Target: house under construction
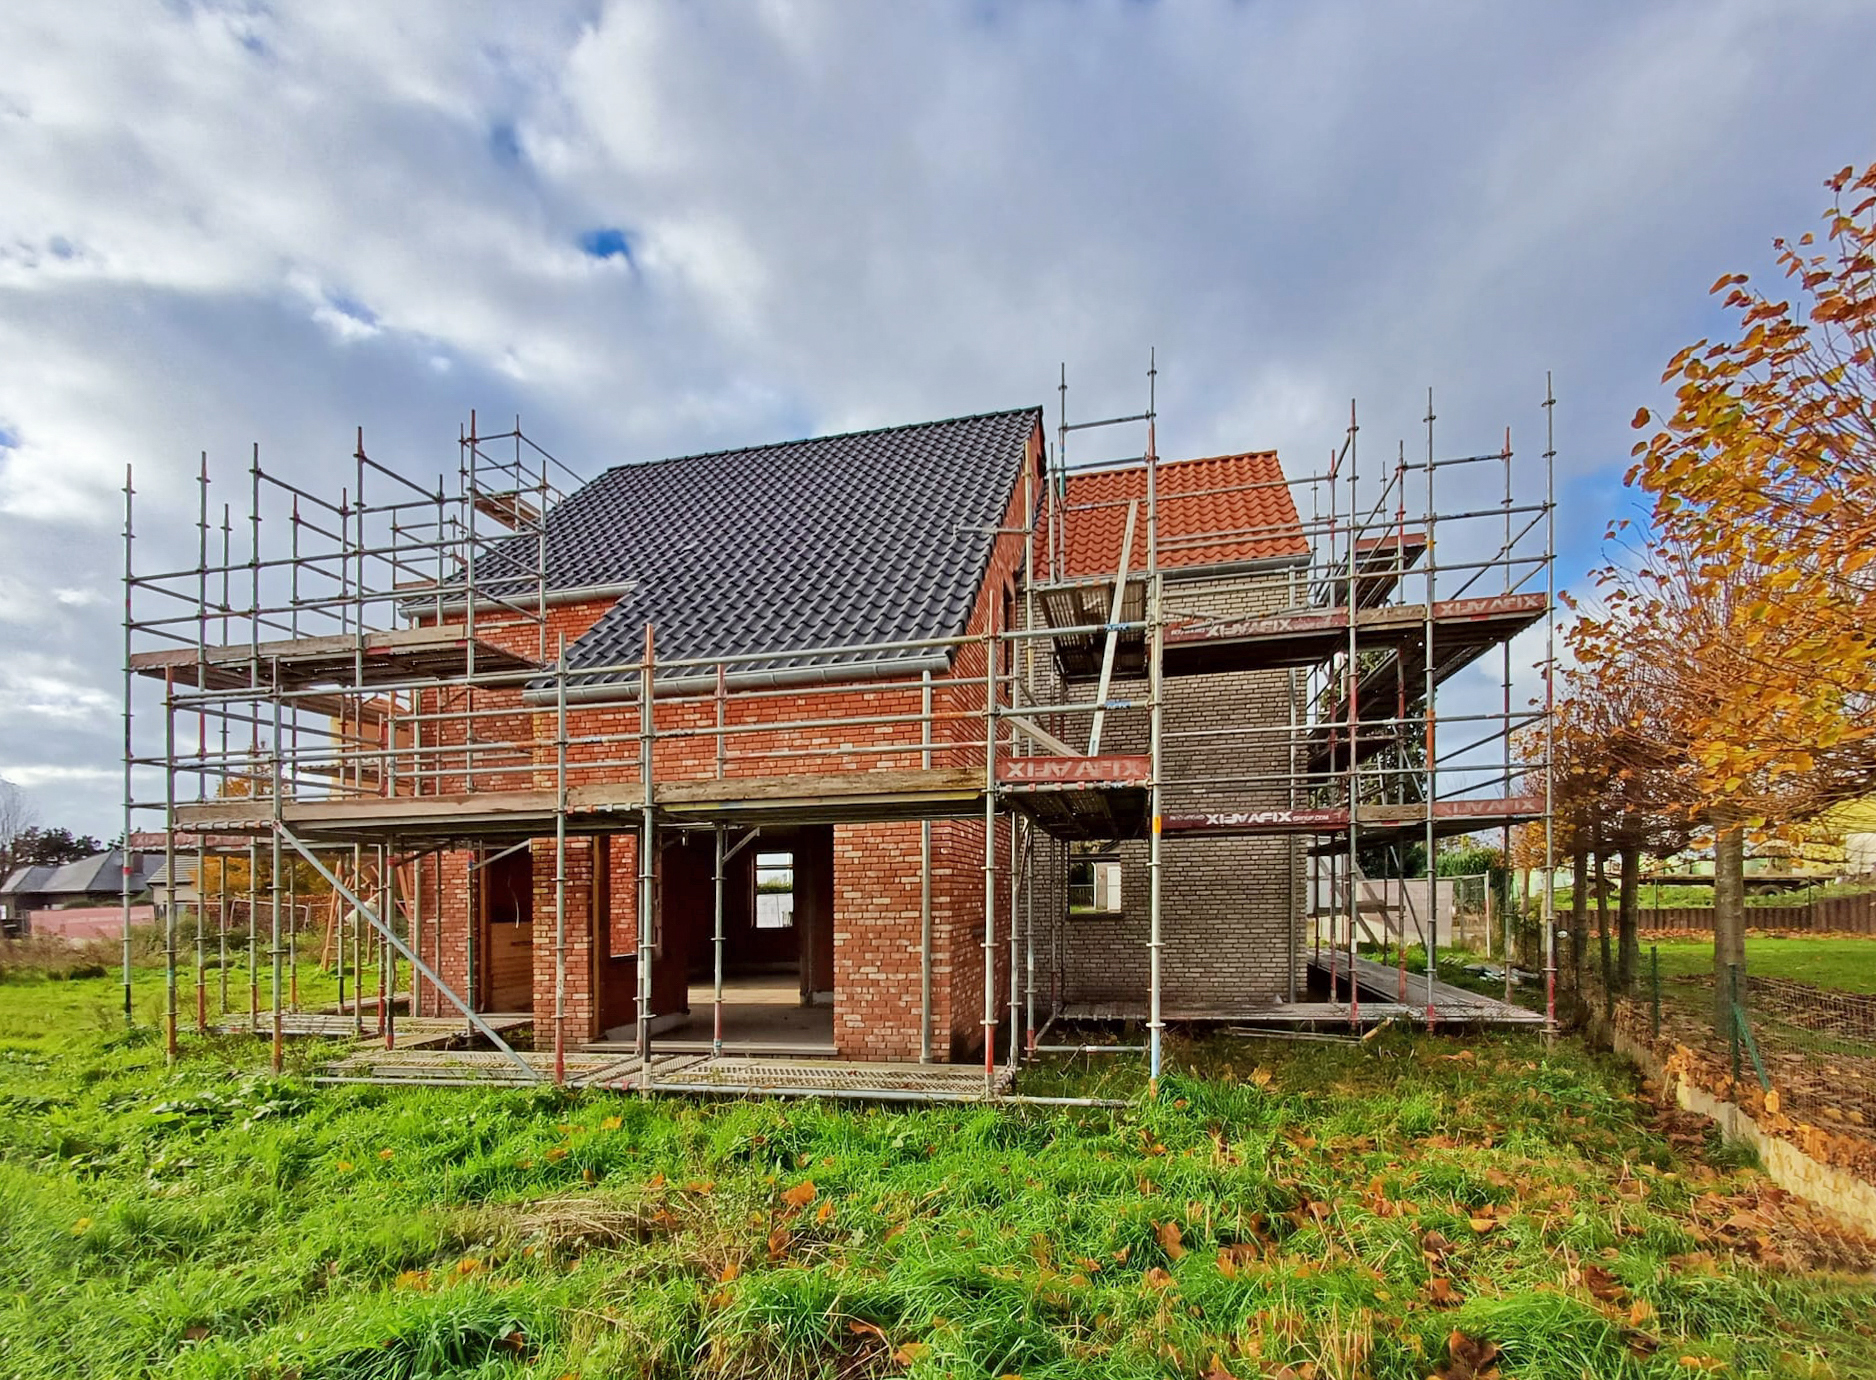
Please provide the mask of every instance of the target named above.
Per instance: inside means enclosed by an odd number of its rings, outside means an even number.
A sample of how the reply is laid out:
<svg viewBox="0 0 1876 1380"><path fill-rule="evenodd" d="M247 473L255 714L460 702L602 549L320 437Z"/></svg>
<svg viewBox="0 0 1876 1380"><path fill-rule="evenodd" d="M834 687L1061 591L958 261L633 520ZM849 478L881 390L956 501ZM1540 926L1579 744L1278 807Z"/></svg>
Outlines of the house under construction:
<svg viewBox="0 0 1876 1380"><path fill-rule="evenodd" d="M1510 1024L1544 1019L1361 954L1363 878L1432 858L1442 837L1548 822L1547 705L1513 705L1511 639L1550 624L1553 531L1549 449L1521 480L1508 442L1490 454L1438 456L1430 407L1424 454L1361 466L1354 419L1321 475L1287 477L1273 452L1161 461L1150 375L1144 411L1081 423L1032 408L612 468L583 483L520 432L463 430L455 472L427 483L356 448L346 489L322 495L254 460L226 504L202 466L194 565L139 571L126 483L125 830L158 816L168 860L245 855L254 984L244 1023L273 1035L371 1033L329 1076L390 1081L558 1080L649 1089L936 1097L1002 1095L1023 1058L1083 1046L1091 1026L1139 1030L1155 1077L1168 1024L1219 1022L1355 1029L1383 1020ZM351 989L337 1013L295 1009L293 859L302 859L341 897L332 957ZM193 944L197 1026L207 1027L208 950L230 898L207 896L167 933L173 1041ZM1389 920L1435 948L1440 915ZM1119 435L1134 454L1082 463L1079 452ZM1321 947L1321 917L1345 911L1335 948Z"/></svg>

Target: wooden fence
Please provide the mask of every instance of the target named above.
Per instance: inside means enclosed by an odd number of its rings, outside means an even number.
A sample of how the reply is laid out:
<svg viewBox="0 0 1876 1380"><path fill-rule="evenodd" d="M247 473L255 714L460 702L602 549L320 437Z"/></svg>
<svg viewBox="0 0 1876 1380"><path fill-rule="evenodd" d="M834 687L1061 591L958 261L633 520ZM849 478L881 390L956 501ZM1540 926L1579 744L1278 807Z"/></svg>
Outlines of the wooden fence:
<svg viewBox="0 0 1876 1380"><path fill-rule="evenodd" d="M1749 905L1745 912L1747 928L1767 930L1858 933L1876 936L1876 892L1770 905ZM1644 905L1639 908L1639 926L1645 931L1710 931L1714 928L1712 907L1651 907ZM1614 922L1613 906L1609 915Z"/></svg>

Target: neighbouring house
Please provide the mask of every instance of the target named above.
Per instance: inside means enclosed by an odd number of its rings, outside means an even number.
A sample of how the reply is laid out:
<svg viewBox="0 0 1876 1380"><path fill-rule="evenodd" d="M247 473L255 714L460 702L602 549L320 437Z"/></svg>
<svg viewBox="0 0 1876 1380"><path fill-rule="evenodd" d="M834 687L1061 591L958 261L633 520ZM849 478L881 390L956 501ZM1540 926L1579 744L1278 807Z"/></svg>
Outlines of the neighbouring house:
<svg viewBox="0 0 1876 1380"><path fill-rule="evenodd" d="M198 885L199 862L195 855L185 852L177 855L174 861L173 881L169 863L159 858L157 865L148 878L148 885L152 900L162 914L171 906L187 909L197 905L201 896Z"/></svg>
<svg viewBox="0 0 1876 1380"><path fill-rule="evenodd" d="M0 885L0 920L9 936L20 937L35 933L58 933L77 938L121 930L121 906L124 884L124 853L114 849L61 865L30 865L17 868ZM132 899L141 900L149 889L149 876L161 862L161 854L132 852L129 888Z"/></svg>

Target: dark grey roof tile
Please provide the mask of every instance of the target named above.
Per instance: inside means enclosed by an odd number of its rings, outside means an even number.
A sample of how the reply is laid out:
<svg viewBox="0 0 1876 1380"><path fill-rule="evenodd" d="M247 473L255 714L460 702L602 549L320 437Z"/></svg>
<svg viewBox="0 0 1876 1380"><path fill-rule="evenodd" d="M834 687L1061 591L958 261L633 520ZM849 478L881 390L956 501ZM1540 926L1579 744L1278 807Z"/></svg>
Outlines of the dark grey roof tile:
<svg viewBox="0 0 1876 1380"><path fill-rule="evenodd" d="M633 587L568 653L573 668L615 666L639 659L645 623L654 624L659 659L683 659L937 638L961 633L988 566L995 532L1021 479L1024 450L1041 417L1040 408L1025 409L615 467L564 500L548 515L549 588L566 589L632 582ZM808 658L779 656L742 669L800 666ZM883 658L861 655L811 660L832 663Z"/></svg>

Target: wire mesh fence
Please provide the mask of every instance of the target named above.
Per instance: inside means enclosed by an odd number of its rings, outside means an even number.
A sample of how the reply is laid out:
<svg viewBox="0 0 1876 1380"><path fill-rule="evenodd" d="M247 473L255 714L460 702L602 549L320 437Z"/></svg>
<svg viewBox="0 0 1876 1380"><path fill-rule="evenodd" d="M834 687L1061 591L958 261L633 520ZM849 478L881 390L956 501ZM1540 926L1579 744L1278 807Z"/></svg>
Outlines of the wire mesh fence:
<svg viewBox="0 0 1876 1380"><path fill-rule="evenodd" d="M1604 979L1593 962L1578 972L1583 1002L1619 1033L1650 1050L1669 1073L1745 1110L1765 1131L1792 1142L1813 1158L1876 1184L1876 993L1730 969L1717 973L1710 966L1689 972L1682 961L1664 965L1657 945L1642 948L1640 969L1627 991Z"/></svg>

